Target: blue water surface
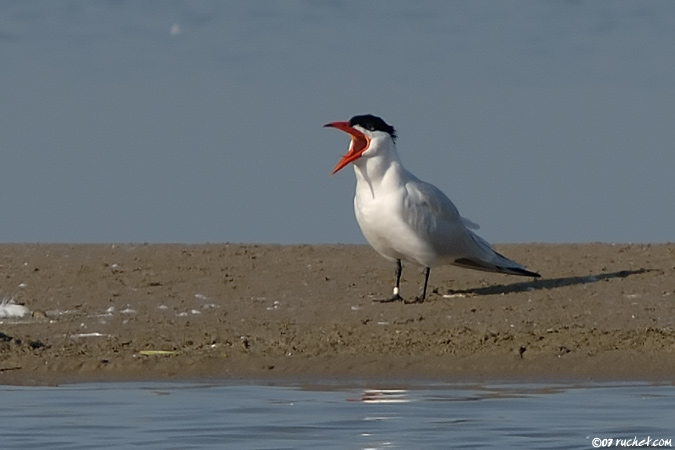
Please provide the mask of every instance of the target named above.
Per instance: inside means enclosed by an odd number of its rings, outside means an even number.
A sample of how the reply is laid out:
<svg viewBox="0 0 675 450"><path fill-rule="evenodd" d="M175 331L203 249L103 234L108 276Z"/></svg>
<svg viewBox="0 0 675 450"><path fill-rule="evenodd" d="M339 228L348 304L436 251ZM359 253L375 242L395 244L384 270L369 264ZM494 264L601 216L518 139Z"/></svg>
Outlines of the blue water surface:
<svg viewBox="0 0 675 450"><path fill-rule="evenodd" d="M672 385L618 384L558 385L554 384L434 385L410 385L381 388L366 383L295 385L286 386L242 383L211 384L180 382L145 382L65 385L57 387L0 387L1 449L47 448L52 449L130 448L167 449L209 448L276 449L502 448L579 449L602 444L616 443L617 439L658 440L675 438L675 389Z"/></svg>

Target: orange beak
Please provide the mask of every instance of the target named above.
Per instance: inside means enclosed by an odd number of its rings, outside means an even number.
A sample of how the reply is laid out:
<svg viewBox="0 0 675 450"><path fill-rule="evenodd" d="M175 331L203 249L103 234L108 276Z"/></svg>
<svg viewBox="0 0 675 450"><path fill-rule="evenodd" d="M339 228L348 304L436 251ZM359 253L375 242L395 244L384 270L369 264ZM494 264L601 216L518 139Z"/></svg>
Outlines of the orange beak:
<svg viewBox="0 0 675 450"><path fill-rule="evenodd" d="M362 156L363 152L369 148L370 140L367 136L350 125L349 122L333 122L324 125L324 127L332 127L343 131L351 135L351 144L348 153L344 155L333 170L331 174L334 174L350 163Z"/></svg>

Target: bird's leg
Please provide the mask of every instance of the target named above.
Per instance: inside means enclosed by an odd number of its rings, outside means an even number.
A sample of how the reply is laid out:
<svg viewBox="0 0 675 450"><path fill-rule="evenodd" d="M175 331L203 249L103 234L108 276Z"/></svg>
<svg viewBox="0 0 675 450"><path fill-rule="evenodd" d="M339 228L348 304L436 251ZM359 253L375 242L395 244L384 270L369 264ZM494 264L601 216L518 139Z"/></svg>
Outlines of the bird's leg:
<svg viewBox="0 0 675 450"><path fill-rule="evenodd" d="M402 271L402 267L401 260L397 258L396 265L396 282L395 286L393 290L393 295L391 298L380 300L378 301L384 303L389 302L400 301L404 299L399 295L400 289L400 282Z"/></svg>
<svg viewBox="0 0 675 450"><path fill-rule="evenodd" d="M423 303L426 297L427 286L430 272L430 267L426 267L425 270L425 276L424 283L421 296L417 297L416 297L414 301L404 302L407 303Z"/></svg>

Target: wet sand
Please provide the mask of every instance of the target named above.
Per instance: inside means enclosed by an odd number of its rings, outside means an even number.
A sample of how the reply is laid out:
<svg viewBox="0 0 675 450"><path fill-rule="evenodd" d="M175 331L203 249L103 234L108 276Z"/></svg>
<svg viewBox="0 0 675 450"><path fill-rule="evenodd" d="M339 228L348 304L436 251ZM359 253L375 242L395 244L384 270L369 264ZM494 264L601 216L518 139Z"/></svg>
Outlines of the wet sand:
<svg viewBox="0 0 675 450"><path fill-rule="evenodd" d="M539 280L444 267L431 270L429 297L424 304L378 303L373 300L391 296L395 268L367 246L342 245L296 246L221 244L191 245L96 244L92 245L0 244L0 296L12 297L32 312L23 318L0 318L0 384L54 384L67 382L175 379L255 379L268 380L324 378L467 381L500 380L674 380L675 364L675 245L633 245L615 244L551 245L541 244L497 245L499 251L543 275ZM404 266L402 296L415 297L422 281L421 270Z"/></svg>

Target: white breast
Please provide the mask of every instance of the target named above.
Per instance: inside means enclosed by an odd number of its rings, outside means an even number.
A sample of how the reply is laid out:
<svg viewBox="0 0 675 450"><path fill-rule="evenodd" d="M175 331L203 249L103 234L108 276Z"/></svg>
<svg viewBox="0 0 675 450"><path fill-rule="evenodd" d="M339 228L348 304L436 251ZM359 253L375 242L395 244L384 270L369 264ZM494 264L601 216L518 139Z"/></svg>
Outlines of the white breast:
<svg viewBox="0 0 675 450"><path fill-rule="evenodd" d="M359 176L357 167L357 183L354 204L356 218L363 234L370 245L385 258L394 261L399 259L426 267L430 267L435 264L436 256L430 242L411 226L411 221L409 215L411 211L406 207L408 194L399 173L394 170L387 174L377 183L372 183L363 177Z"/></svg>

